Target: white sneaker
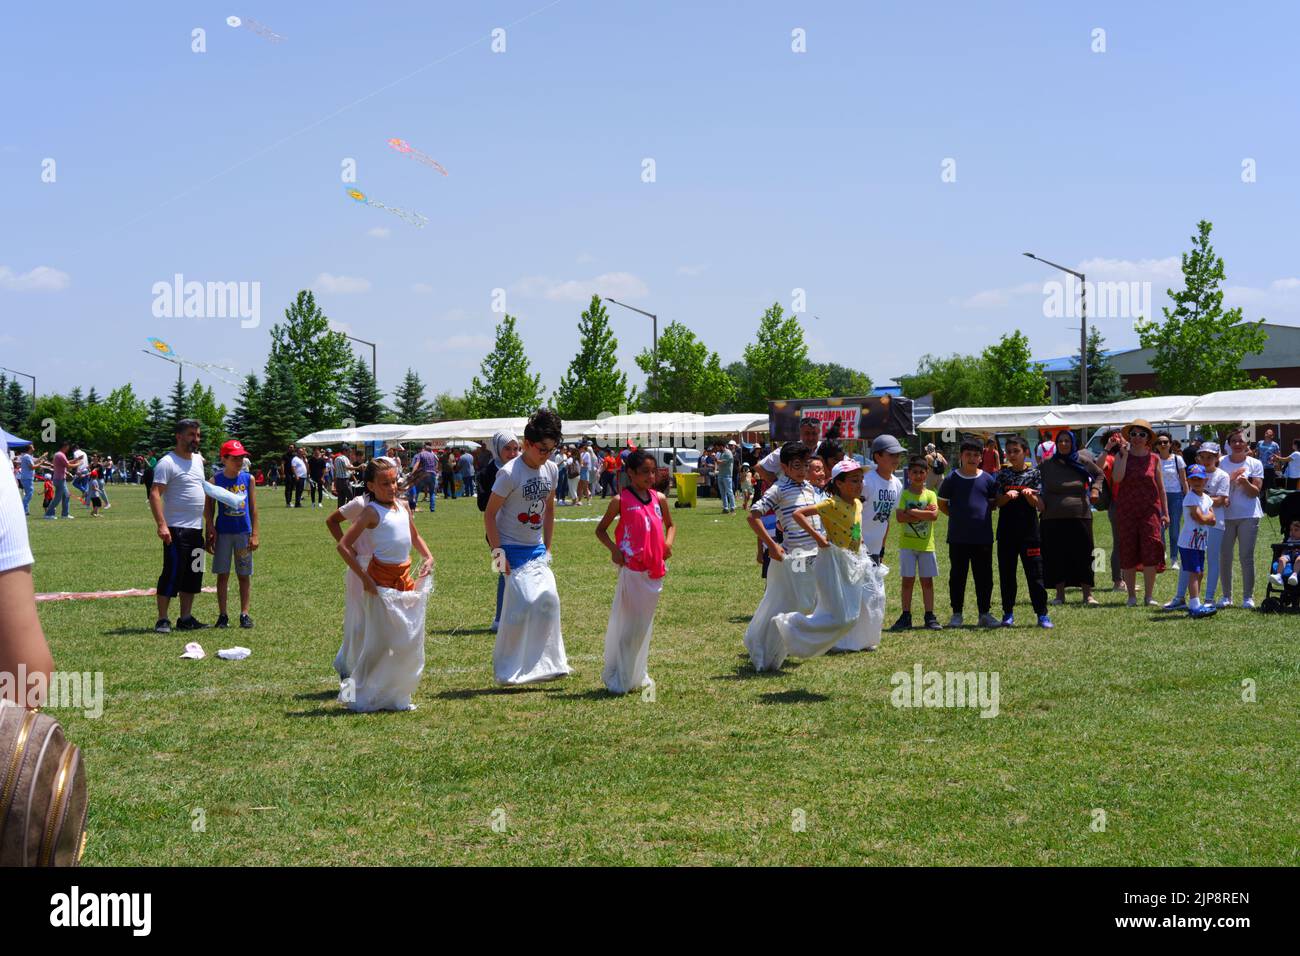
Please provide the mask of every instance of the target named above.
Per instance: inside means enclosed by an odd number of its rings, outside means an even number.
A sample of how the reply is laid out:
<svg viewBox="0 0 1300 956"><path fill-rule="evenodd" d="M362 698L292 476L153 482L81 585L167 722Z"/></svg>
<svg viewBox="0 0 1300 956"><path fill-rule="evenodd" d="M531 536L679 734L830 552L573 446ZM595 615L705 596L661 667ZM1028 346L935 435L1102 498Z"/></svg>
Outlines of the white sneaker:
<svg viewBox="0 0 1300 956"><path fill-rule="evenodd" d="M1242 608L1248 610L1255 610L1255 603L1252 597L1248 597L1243 600L1242 604Z"/></svg>
<svg viewBox="0 0 1300 956"><path fill-rule="evenodd" d="M1287 583L1292 586L1300 585L1300 576L1293 572L1287 579Z"/></svg>
<svg viewBox="0 0 1300 956"><path fill-rule="evenodd" d="M1171 570L1177 571L1181 570L1180 561L1179 559L1175 559L1171 566Z"/></svg>
<svg viewBox="0 0 1300 956"><path fill-rule="evenodd" d="M1234 606L1232 598L1228 596L1224 596L1219 599L1216 605L1219 608L1226 608Z"/></svg>
<svg viewBox="0 0 1300 956"><path fill-rule="evenodd" d="M963 626L963 621L962 614L958 613L953 613L947 626L949 628L958 628Z"/></svg>
<svg viewBox="0 0 1300 956"><path fill-rule="evenodd" d="M1280 573L1274 573L1269 576L1271 582L1278 586L1282 586L1283 582Z"/></svg>

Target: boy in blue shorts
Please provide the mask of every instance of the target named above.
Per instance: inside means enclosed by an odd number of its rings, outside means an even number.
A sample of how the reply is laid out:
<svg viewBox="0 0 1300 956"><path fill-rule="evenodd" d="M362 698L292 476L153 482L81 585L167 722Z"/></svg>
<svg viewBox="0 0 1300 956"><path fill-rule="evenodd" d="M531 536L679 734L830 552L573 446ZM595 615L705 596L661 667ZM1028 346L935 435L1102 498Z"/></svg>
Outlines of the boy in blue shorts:
<svg viewBox="0 0 1300 956"><path fill-rule="evenodd" d="M244 504L237 509L209 498L205 501L205 523L208 550L214 555L212 568L217 575L217 597L219 613L215 626L222 629L228 626L227 603L228 587L232 557L239 584L241 610L238 626L247 629L254 626L250 616L251 578L253 571L252 553L259 546L259 521L254 495L254 480L249 473L241 470L243 460L247 454L240 440L230 439L219 450L224 469L213 476L213 483L234 493L247 495Z"/></svg>
<svg viewBox="0 0 1300 956"><path fill-rule="evenodd" d="M1205 494L1207 475L1204 466L1197 464L1185 470L1189 489L1183 500L1184 519L1177 542L1182 569L1188 578L1188 607L1190 615L1195 618L1213 615L1217 609L1213 603L1202 603L1200 599L1200 585L1204 573L1208 534L1208 529L1215 526L1216 520L1211 497Z"/></svg>

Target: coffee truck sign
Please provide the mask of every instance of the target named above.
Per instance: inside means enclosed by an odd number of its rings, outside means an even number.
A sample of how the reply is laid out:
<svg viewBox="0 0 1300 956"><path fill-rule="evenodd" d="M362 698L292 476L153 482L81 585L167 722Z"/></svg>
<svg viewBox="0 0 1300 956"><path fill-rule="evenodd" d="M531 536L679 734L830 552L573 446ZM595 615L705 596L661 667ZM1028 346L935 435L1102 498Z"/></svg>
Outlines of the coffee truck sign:
<svg viewBox="0 0 1300 956"><path fill-rule="evenodd" d="M827 438L838 424L838 440L870 440L886 432L902 439L915 434L911 398L883 396L804 399L769 401L769 423L772 442L779 442L800 440L799 426L802 419L812 417L821 423L820 438Z"/></svg>

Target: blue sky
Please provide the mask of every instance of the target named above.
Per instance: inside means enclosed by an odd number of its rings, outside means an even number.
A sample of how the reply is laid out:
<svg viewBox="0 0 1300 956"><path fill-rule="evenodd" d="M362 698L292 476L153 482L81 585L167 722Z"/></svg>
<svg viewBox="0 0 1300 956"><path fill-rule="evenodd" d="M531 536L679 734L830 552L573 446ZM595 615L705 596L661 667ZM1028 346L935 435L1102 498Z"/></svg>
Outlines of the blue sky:
<svg viewBox="0 0 1300 956"><path fill-rule="evenodd" d="M726 362L740 358L765 306L805 289L812 357L864 368L879 384L913 367L922 352L977 351L1011 329L1024 329L1041 358L1078 347L1071 320L1045 318L1043 283L1059 276L1019 254L1027 249L1100 278L1152 282L1160 305L1199 218L1211 219L1230 294L1249 317L1300 325L1300 274L1294 228L1300 219L1298 9L1287 4L811 3L669 2L261 3L78 3L53 17L34 4L10 9L0 47L6 101L0 139L0 364L37 374L41 392L133 383L143 397L166 393L175 369L140 352L157 335L187 357L260 372L273 324L299 288L309 287L340 328L377 343L380 386L390 392L409 365L435 390L463 391L493 339L492 291L500 287L549 393L577 348L576 318L594 290L691 326ZM230 318L155 318L153 285L179 272L188 280L261 283L261 326L249 329ZM346 198L340 165L350 157L369 196L428 216L424 229ZM639 382L631 356L650 342L649 320L610 305L624 368ZM1131 320L1098 319L1111 349L1136 344ZM447 167L447 177L387 147L398 136ZM225 20L249 16L285 37L277 44ZM191 52L193 28L206 29L206 53ZM806 31L806 53L792 52L792 30ZM491 32L505 28L505 52L491 51ZM655 182L642 182L643 159L655 160ZM1243 160L1254 160L1256 182L1242 182ZM42 182L44 159L55 160L55 182ZM1105 53L1093 52L1095 28L1105 30ZM944 160L955 159L956 181L942 179Z"/></svg>

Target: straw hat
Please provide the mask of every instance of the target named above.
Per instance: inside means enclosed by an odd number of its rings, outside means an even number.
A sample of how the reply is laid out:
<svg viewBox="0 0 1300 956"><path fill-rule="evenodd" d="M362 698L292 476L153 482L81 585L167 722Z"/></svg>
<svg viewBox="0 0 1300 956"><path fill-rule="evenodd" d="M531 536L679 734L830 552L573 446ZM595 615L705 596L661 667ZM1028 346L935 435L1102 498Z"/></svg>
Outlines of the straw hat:
<svg viewBox="0 0 1300 956"><path fill-rule="evenodd" d="M1135 428L1143 428L1150 436L1154 436L1155 431L1148 421L1141 419L1136 419L1122 428L1122 432L1126 441L1131 441L1131 431Z"/></svg>

